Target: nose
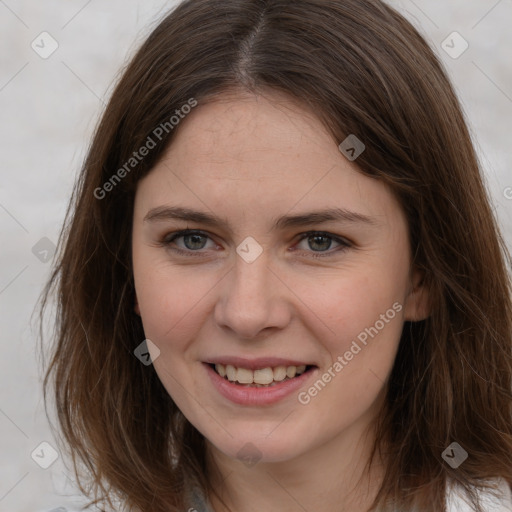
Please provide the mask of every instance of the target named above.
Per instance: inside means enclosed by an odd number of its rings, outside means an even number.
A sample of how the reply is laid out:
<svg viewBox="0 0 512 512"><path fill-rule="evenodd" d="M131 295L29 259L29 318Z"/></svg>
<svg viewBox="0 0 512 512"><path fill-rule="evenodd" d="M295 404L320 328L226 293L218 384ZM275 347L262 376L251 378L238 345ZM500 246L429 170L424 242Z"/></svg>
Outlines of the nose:
<svg viewBox="0 0 512 512"><path fill-rule="evenodd" d="M234 266L222 282L220 290L220 295L215 308L215 320L220 327L230 329L238 339L251 340L262 336L263 331L267 335L276 330L282 329L289 323L291 315L291 303L286 295L292 292L284 284L277 271L270 267L265 250L255 261L249 263L237 255Z"/></svg>

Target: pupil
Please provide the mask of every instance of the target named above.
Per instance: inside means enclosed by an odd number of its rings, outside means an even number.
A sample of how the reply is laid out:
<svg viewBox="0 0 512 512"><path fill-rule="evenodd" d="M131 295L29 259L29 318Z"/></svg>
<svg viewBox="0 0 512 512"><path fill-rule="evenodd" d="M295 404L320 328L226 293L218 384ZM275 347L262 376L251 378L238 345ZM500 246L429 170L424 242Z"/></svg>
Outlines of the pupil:
<svg viewBox="0 0 512 512"><path fill-rule="evenodd" d="M319 245L321 246L320 250L324 249L328 249L330 245L331 240L327 237L323 235L315 235L309 238L315 240L317 240L322 239L327 242L323 244L320 243ZM311 243L310 245L313 249L314 247L311 246ZM316 243L315 241L313 245Z"/></svg>
<svg viewBox="0 0 512 512"><path fill-rule="evenodd" d="M204 239L202 246L195 246L193 241L192 244L187 244L187 239L191 239L195 238L196 241L204 238L202 235L196 234L185 235L184 238L185 246L189 249L200 249L204 247Z"/></svg>

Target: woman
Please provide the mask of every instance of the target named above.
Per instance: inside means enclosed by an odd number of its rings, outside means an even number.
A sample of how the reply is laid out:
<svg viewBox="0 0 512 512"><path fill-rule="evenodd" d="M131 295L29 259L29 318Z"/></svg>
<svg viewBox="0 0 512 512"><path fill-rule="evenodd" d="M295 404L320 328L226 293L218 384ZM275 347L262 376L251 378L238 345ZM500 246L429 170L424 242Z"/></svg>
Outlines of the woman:
<svg viewBox="0 0 512 512"><path fill-rule="evenodd" d="M381 1L274 0L185 0L158 25L124 71L98 127L75 192L61 244L60 258L45 293L58 292L57 336L45 381L45 393L54 392L60 426L85 492L106 505L144 511L212 510L451 511L467 500L471 510L512 510L512 360L510 284L506 264L510 259L496 223L458 100L437 58L416 30L400 15Z"/></svg>

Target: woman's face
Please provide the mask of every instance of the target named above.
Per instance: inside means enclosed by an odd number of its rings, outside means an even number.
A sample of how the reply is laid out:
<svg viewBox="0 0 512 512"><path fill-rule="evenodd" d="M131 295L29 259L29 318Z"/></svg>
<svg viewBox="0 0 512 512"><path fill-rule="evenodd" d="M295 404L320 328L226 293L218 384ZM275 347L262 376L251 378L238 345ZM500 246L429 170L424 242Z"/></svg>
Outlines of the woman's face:
<svg viewBox="0 0 512 512"><path fill-rule="evenodd" d="M154 367L165 388L186 417L220 453L232 458L252 457L270 462L291 460L347 436L356 439L376 413L396 354L404 320L424 319L426 297L411 266L406 217L385 184L364 176L340 151L319 120L283 96L273 95L268 98L249 96L225 96L209 104L198 105L181 123L175 139L158 164L137 186L133 224L133 260L138 312L141 316L146 336L160 351L153 350ZM171 240L173 234L186 228L200 233L179 236ZM174 215L198 211L195 219Z"/></svg>

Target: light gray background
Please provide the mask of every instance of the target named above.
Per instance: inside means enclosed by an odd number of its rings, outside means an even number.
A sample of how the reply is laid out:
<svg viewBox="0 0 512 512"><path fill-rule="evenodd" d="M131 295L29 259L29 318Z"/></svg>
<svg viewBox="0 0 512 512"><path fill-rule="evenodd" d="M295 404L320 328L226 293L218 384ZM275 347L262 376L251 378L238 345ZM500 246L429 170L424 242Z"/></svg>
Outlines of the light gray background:
<svg viewBox="0 0 512 512"><path fill-rule="evenodd" d="M73 511L79 501L61 457L48 469L41 469L31 458L32 451L44 440L57 447L44 414L36 348L36 335L29 323L35 302L48 275L50 264L40 261L32 252L33 246L44 236L56 243L74 179L83 159L96 122L111 91L113 80L125 62L174 1L110 0L78 0L58 1L0 0L0 30L2 41L0 52L0 104L1 120L0 213L1 243L0 263L1 373L0 400L0 512L39 512L62 506ZM483 165L498 216L509 247L512 243L512 208L511 137L512 91L511 42L512 0L399 0L392 3L412 21L440 54L461 98ZM48 31L60 46L48 59L42 59L30 46L42 31ZM440 45L453 31L458 31L469 44L468 50L456 59L451 58Z"/></svg>

